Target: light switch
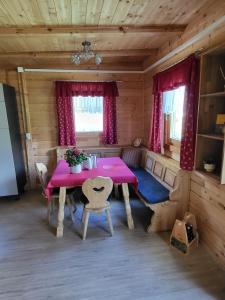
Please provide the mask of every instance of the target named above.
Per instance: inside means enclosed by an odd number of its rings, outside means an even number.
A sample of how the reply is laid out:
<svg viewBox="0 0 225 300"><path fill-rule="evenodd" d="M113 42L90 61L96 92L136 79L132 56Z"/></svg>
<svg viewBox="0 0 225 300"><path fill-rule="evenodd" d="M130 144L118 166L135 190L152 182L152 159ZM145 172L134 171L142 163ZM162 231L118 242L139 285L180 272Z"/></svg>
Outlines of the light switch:
<svg viewBox="0 0 225 300"><path fill-rule="evenodd" d="M26 133L25 135L27 140L31 140L31 133Z"/></svg>

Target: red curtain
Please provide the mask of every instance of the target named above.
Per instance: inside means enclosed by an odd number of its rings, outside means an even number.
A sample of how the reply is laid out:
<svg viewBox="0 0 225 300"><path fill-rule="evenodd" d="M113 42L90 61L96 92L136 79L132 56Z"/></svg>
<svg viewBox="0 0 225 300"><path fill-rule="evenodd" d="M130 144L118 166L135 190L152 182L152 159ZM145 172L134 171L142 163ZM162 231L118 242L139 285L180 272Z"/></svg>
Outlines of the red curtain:
<svg viewBox="0 0 225 300"><path fill-rule="evenodd" d="M59 145L75 145L75 123L73 119L72 100L72 96L103 96L104 100L103 101L103 143L108 144L117 144L117 140L116 107L116 98L118 95L118 91L117 87L116 82L78 82L60 81L56 81L56 91L57 107L59 130Z"/></svg>
<svg viewBox="0 0 225 300"><path fill-rule="evenodd" d="M102 140L103 144L117 144L117 130L116 126L117 122L116 117L116 97L105 96L104 98L103 117L103 131Z"/></svg>
<svg viewBox="0 0 225 300"><path fill-rule="evenodd" d="M162 122L162 93L167 90L171 90L184 85L185 87L184 114L183 112L183 127L181 143L180 164L181 168L185 170L192 170L194 165L195 138L197 118L198 97L199 79L199 59L193 54L186 59L172 67L162 72L156 74L153 79L153 101L152 120L149 144L150 150L157 152L161 152Z"/></svg>
<svg viewBox="0 0 225 300"><path fill-rule="evenodd" d="M158 77L154 75L153 82L153 100L152 119L151 117L152 122L151 127L151 131L149 143L150 150L151 150L157 153L161 153L161 144L162 124L162 93L158 91Z"/></svg>

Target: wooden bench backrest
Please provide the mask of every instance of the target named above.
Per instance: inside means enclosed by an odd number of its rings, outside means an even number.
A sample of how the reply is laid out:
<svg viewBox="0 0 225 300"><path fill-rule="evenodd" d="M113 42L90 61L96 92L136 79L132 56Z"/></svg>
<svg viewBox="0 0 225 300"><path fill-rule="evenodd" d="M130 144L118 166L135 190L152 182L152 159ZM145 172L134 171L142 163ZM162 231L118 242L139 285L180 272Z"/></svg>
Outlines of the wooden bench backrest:
<svg viewBox="0 0 225 300"><path fill-rule="evenodd" d="M118 156L118 158L121 154L122 147L98 147L94 148L94 147L85 148L83 147L82 149L78 147L81 150L85 151L85 153L89 154L93 154L97 156L98 157L113 157ZM66 151L69 147L57 147L56 150L57 158L57 162L60 160L64 159L64 155Z"/></svg>
<svg viewBox="0 0 225 300"><path fill-rule="evenodd" d="M180 170L174 170L168 165L164 164L155 157L149 152L148 152L145 157L144 167L146 171L147 171L153 176L163 185L172 192L175 189L177 180L177 175L179 171Z"/></svg>
<svg viewBox="0 0 225 300"><path fill-rule="evenodd" d="M171 192L169 197L171 201L175 201L179 202L178 215L182 217L184 213L187 209L189 197L189 192L190 176L189 172L181 170L179 163L171 159L159 154L154 153L144 148L143 153L142 165L146 171L147 171L153 176L164 186Z"/></svg>

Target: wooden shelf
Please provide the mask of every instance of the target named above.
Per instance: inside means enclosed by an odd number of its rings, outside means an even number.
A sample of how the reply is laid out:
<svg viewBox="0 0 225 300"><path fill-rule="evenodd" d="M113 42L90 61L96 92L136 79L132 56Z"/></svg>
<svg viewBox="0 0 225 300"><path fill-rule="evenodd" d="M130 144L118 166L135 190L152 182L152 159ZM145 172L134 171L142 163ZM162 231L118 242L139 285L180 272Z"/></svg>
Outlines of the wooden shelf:
<svg viewBox="0 0 225 300"><path fill-rule="evenodd" d="M225 90L224 92L219 92L206 94L202 94L199 96L203 98L206 97L225 97Z"/></svg>
<svg viewBox="0 0 225 300"><path fill-rule="evenodd" d="M214 184L225 184L225 134L221 131L215 131L217 115L225 113L225 89L224 82L221 75L219 77L220 70L220 66L223 70L225 67L225 63L224 56L225 52L221 53L220 55L208 54L201 56L201 72L200 91L198 115L198 126L196 146L195 167L198 172L203 178L214 182ZM203 161L209 159L216 160L216 170L212 173L207 173L203 167Z"/></svg>
<svg viewBox="0 0 225 300"><path fill-rule="evenodd" d="M214 134L200 134L199 132L198 136L210 139L219 140L224 141L224 135Z"/></svg>

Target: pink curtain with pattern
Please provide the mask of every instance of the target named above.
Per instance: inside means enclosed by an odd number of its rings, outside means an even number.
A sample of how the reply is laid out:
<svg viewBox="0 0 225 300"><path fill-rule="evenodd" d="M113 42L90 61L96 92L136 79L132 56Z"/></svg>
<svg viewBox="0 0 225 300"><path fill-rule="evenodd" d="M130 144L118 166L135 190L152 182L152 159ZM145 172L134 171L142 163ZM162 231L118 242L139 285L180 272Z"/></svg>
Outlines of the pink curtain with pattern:
<svg viewBox="0 0 225 300"><path fill-rule="evenodd" d="M76 138L75 137L75 124L73 118L72 97L63 95L58 95L57 98L57 105L58 125L58 135L59 145L62 146L75 145Z"/></svg>
<svg viewBox="0 0 225 300"><path fill-rule="evenodd" d="M153 79L153 90L154 88L153 95L153 101L152 116L151 121L152 119L151 129L151 133L149 143L149 147L152 151L157 153L161 153L161 144L162 124L162 93L157 91L158 83L158 79L156 75Z"/></svg>
<svg viewBox="0 0 225 300"><path fill-rule="evenodd" d="M161 152L162 136L162 96L164 91L175 89L181 86L185 85L185 93L183 117L183 125L180 156L180 165L183 170L192 170L194 165L195 141L197 118L198 100L199 78L199 59L193 54L186 59L172 67L162 72L156 74L153 79L153 100L152 121L149 142L149 149L155 152Z"/></svg>
<svg viewBox="0 0 225 300"><path fill-rule="evenodd" d="M104 98L103 117L103 131L102 142L105 144L117 144L117 130L116 126L117 122L116 117L116 97L109 96L105 96Z"/></svg>
<svg viewBox="0 0 225 300"><path fill-rule="evenodd" d="M72 97L77 96L103 96L103 133L102 142L105 144L116 144L117 142L116 98L118 95L118 91L117 87L116 82L80 82L60 81L56 81L56 89L57 111L58 115L59 135L59 145L75 145L76 140L75 137L75 121L73 118Z"/></svg>

